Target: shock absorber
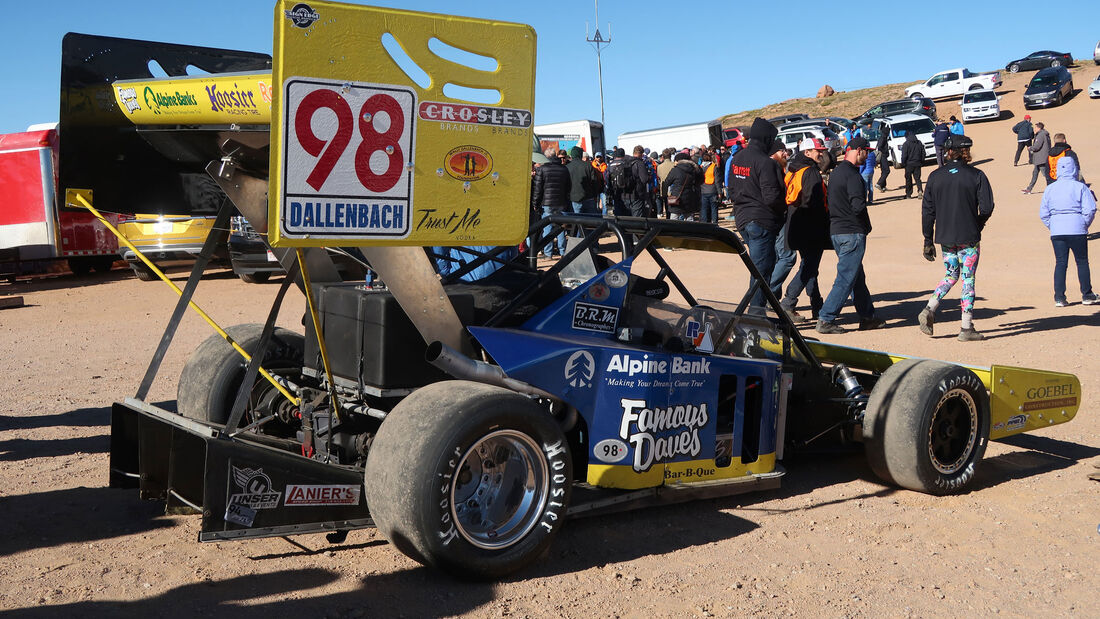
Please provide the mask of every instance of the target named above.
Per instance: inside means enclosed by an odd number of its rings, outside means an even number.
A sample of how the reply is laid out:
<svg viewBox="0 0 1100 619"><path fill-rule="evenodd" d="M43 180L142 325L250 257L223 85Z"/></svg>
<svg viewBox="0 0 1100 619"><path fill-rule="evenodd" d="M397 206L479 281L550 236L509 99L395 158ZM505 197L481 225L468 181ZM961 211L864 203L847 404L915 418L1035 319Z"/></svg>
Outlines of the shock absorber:
<svg viewBox="0 0 1100 619"><path fill-rule="evenodd" d="M832 369L832 380L844 389L846 398L855 398L863 393L863 389L856 377L844 364L836 364Z"/></svg>

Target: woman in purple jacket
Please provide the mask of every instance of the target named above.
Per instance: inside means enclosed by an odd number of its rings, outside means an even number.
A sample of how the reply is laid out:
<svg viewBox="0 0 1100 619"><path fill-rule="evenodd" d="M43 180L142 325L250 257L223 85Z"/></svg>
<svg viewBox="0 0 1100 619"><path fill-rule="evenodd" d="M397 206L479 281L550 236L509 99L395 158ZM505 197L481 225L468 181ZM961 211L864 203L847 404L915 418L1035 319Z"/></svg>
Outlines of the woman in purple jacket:
<svg viewBox="0 0 1100 619"><path fill-rule="evenodd" d="M1096 212L1096 200L1088 186L1077 180L1077 163L1070 157L1061 157L1057 164L1057 180L1051 183L1044 192L1040 208L1040 218L1050 231L1055 257L1054 286L1055 307L1067 306L1066 291L1066 276L1069 252L1073 252L1077 270L1083 305L1100 304L1100 300L1092 290L1087 248L1087 234Z"/></svg>

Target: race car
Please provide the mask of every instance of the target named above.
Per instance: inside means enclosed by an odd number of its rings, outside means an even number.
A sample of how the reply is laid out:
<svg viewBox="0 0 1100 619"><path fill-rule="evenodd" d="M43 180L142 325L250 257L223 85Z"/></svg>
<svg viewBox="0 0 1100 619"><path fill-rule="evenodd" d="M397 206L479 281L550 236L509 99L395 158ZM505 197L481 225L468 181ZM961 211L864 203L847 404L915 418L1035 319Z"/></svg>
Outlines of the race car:
<svg viewBox="0 0 1100 619"><path fill-rule="evenodd" d="M1017 368L964 366L818 342L802 337L753 265L737 232L710 224L638 218L551 216L527 228L530 128L498 125L478 130L485 147L466 143L468 132L417 119L413 98L447 95L413 87L384 56L369 85L291 72L262 74L266 58L234 52L69 34L61 76L72 81L60 122L74 126L74 152L107 145L114 151L94 174L61 161L80 185L66 187L66 202L98 213L95 204L158 198L184 213L214 209L217 220L184 290L179 301L136 394L112 407L111 486L138 488L143 498L163 500L170 511L201 513L201 542L325 532L336 542L355 529L376 526L395 548L420 562L464 578L497 579L536 561L568 518L778 487L785 451L833 443L865 449L871 468L888 483L931 494L959 493L971 482L989 441L1071 420L1080 404L1080 382L1072 375ZM407 246L365 244L344 255L370 271L368 278L344 281L325 245L343 247L349 239L275 238L289 229L279 213L275 174L301 173L300 195L315 196L329 173L379 182L382 170L433 199L399 204L387 195L387 211L424 217L451 202L484 206L483 220L519 215L527 253L516 257L514 244L430 243ZM286 274L265 323L221 327L201 313L217 332L192 352L178 379L175 405L157 406L144 401L183 313L191 304L202 268L238 213L267 238ZM470 42L510 36L507 59L530 55L481 79L496 80L506 67L533 85L533 31L524 26L327 3L315 11L281 1L276 26L319 53L316 66L329 70L329 54L311 23L355 23L364 45L367 31L428 39L445 28ZM343 110L360 91L400 93L387 106L388 126L414 129L394 145L363 139L318 173L325 149L312 128L312 114L321 109ZM674 269L713 265L730 284L726 300L706 300ZM534 95L528 91L521 104L508 109L453 107L458 120L525 124ZM321 198L298 201L300 219L348 224L347 206ZM294 285L307 299L301 332L275 327L283 299ZM267 146L298 138L308 166L281 166ZM170 92L177 103L208 95L211 104L153 109L138 93ZM565 257L540 266L536 255L566 229L572 234ZM299 98L284 97L281 116L260 105L274 83ZM371 110L362 97L359 134L377 130ZM154 170L163 183L129 182L140 166ZM767 300L769 313L750 313L749 300L760 289ZM149 57L159 58L170 78L148 76ZM231 75L184 75L189 65ZM351 203L369 225L369 200ZM232 88L237 109L213 96ZM512 201L483 198L511 191Z"/></svg>

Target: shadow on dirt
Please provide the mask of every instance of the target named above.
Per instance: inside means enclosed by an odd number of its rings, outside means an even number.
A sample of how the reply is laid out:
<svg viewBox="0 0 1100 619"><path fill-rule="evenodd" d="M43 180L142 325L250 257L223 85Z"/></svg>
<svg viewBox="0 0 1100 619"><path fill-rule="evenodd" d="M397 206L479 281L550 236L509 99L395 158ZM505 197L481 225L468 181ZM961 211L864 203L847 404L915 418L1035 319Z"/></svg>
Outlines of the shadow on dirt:
<svg viewBox="0 0 1100 619"><path fill-rule="evenodd" d="M0 556L7 556L30 549L101 540L157 529L176 526L170 519L157 519L164 514L164 503L140 501L134 490L78 487L23 495L11 495L0 497L0 513L4 513L5 535L0 536Z"/></svg>
<svg viewBox="0 0 1100 619"><path fill-rule="evenodd" d="M1024 334L1058 330L1079 326L1100 326L1100 313L1090 313L1085 315L1071 315L1067 314L1043 317L1014 322L1005 322L994 328L981 329L988 339L993 338L1007 337Z"/></svg>
<svg viewBox="0 0 1100 619"><path fill-rule="evenodd" d="M971 490L976 491L997 485L1008 481L1026 478L1069 468L1084 460L1088 460L1100 455L1100 448L1063 441L1047 437L1034 435L1017 435L996 441L1016 447L1026 451L1012 452L984 459L979 468Z"/></svg>
<svg viewBox="0 0 1100 619"><path fill-rule="evenodd" d="M0 417L0 431L15 429L26 429L65 426L82 427L109 426L111 407L97 407L95 408L83 408L61 413L25 417L4 415Z"/></svg>
<svg viewBox="0 0 1100 619"><path fill-rule="evenodd" d="M10 462L28 459L67 456L82 454L104 453L108 451L109 445L109 436L105 435L45 440L19 438L0 441L0 462Z"/></svg>

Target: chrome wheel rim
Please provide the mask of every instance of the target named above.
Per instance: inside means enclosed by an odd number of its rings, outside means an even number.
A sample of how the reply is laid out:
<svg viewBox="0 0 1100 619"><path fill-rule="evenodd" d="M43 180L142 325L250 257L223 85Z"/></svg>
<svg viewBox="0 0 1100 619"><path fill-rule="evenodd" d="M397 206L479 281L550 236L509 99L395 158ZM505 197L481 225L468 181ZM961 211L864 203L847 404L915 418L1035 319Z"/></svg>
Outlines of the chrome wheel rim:
<svg viewBox="0 0 1100 619"><path fill-rule="evenodd" d="M930 424L927 445L928 454L933 467L941 474L949 475L957 473L966 466L977 445L978 437L978 408L971 394L962 389L953 389L945 393L937 405Z"/></svg>
<svg viewBox="0 0 1100 619"><path fill-rule="evenodd" d="M546 504L549 490L549 470L540 448L528 435L512 430L498 430L481 438L466 451L459 463L456 474L451 483L450 502L453 519L459 534L468 542L480 548L498 550L514 545L525 537L538 523Z"/></svg>

